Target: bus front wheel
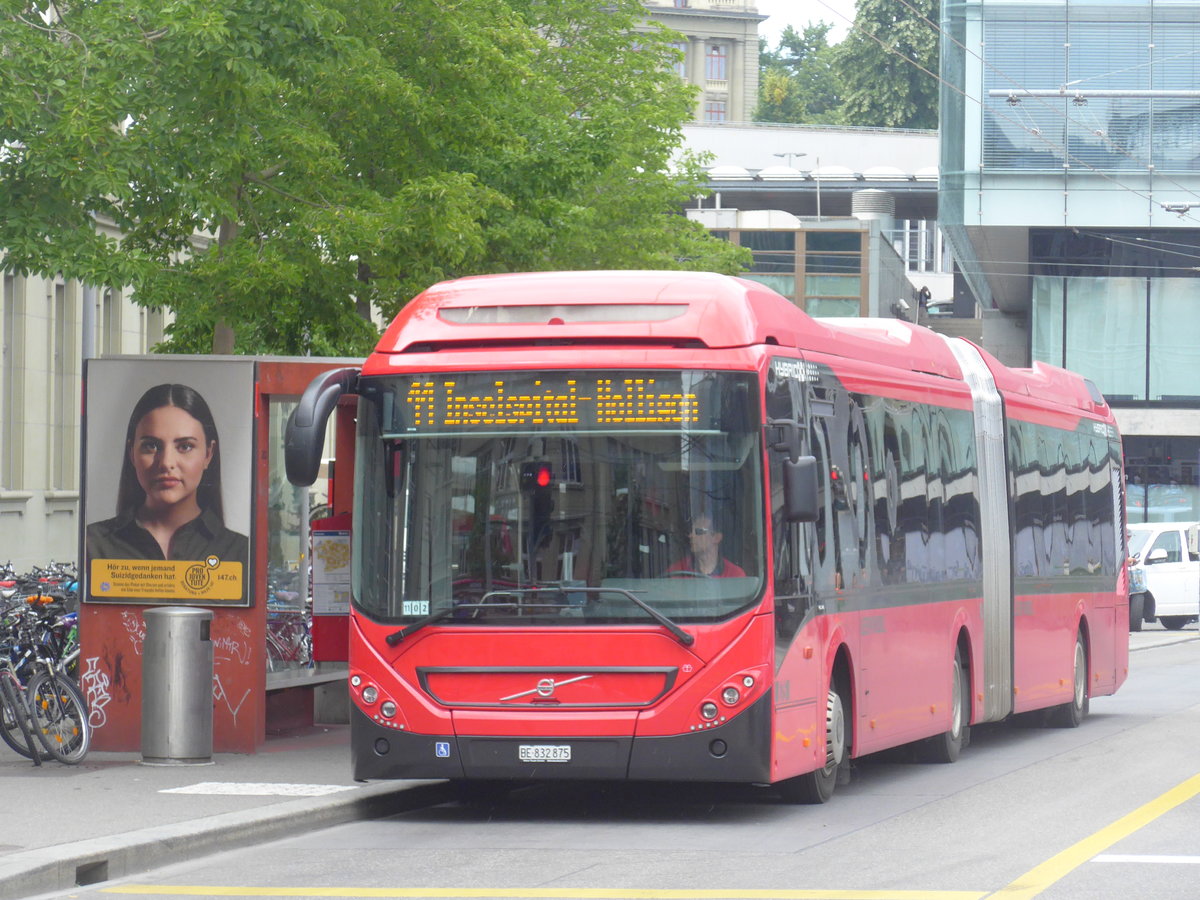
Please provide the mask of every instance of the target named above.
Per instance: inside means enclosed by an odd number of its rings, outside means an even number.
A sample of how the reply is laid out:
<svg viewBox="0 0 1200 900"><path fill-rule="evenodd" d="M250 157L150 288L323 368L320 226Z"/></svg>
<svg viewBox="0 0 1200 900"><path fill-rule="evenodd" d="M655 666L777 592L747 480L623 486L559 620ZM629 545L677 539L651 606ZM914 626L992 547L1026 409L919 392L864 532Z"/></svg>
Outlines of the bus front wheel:
<svg viewBox="0 0 1200 900"><path fill-rule="evenodd" d="M832 796L838 779L839 767L847 764L846 710L841 687L834 681L827 692L825 764L821 769L780 782L779 787L784 800L791 803L814 804L826 803Z"/></svg>

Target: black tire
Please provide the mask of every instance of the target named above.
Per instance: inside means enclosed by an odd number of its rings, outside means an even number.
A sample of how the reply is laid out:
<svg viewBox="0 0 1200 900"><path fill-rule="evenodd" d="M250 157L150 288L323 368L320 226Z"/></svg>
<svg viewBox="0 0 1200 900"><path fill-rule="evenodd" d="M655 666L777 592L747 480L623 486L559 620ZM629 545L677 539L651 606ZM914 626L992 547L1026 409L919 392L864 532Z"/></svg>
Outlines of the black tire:
<svg viewBox="0 0 1200 900"><path fill-rule="evenodd" d="M1145 595L1141 593L1136 593L1129 596L1129 628L1130 632L1140 632L1143 626L1145 606Z"/></svg>
<svg viewBox="0 0 1200 900"><path fill-rule="evenodd" d="M785 780L778 784L783 799L789 803L808 804L823 804L832 797L838 780L839 767L848 765L847 753L846 724L847 718L841 686L835 681L830 686L827 693L826 738L826 765L821 769Z"/></svg>
<svg viewBox="0 0 1200 900"><path fill-rule="evenodd" d="M8 673L0 673L0 739L17 753L32 760L36 766L41 764L42 755L31 732L27 713L17 688Z"/></svg>
<svg viewBox="0 0 1200 900"><path fill-rule="evenodd" d="M1166 630L1181 630L1191 619L1187 616L1159 616L1158 620Z"/></svg>
<svg viewBox="0 0 1200 900"><path fill-rule="evenodd" d="M1071 728L1078 727L1089 712L1089 684L1086 646L1082 632L1079 632L1075 643L1073 662L1073 696L1070 702L1048 709L1047 723L1054 727Z"/></svg>
<svg viewBox="0 0 1200 900"><path fill-rule="evenodd" d="M956 651L953 663L953 676L952 701L953 719L951 728L947 731L926 740L917 745L919 758L924 762L946 764L955 762L969 741L970 697L970 687L969 672L962 662L961 651Z"/></svg>
<svg viewBox="0 0 1200 900"><path fill-rule="evenodd" d="M52 673L42 672L35 676L26 688L33 717L33 730L48 754L64 764L77 764L85 758L90 744L90 731L86 701L79 689L71 682Z"/></svg>

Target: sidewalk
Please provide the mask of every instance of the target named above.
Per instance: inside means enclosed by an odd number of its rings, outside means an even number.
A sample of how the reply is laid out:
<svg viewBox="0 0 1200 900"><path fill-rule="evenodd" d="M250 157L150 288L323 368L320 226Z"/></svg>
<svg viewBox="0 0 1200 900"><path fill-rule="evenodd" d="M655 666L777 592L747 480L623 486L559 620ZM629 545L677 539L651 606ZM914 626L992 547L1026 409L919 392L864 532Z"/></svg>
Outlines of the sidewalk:
<svg viewBox="0 0 1200 900"><path fill-rule="evenodd" d="M39 768L0 743L0 795L9 824L0 847L0 900L8 900L90 884L229 849L358 819L384 816L451 798L445 781L415 781L357 784L350 779L349 726L323 726L269 739L261 752L252 755L214 754L212 765L147 766L140 763L140 753L90 753L82 765L70 767L48 760Z"/></svg>

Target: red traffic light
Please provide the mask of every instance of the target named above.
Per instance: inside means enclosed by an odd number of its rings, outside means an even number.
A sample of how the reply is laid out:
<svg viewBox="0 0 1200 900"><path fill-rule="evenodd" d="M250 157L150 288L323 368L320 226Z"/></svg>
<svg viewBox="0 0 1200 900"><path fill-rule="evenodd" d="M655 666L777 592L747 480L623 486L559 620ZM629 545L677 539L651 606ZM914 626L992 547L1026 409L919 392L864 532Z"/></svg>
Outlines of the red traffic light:
<svg viewBox="0 0 1200 900"><path fill-rule="evenodd" d="M537 462L523 463L521 471L521 483L522 489L529 490L536 488L547 488L553 483L553 474L550 462Z"/></svg>

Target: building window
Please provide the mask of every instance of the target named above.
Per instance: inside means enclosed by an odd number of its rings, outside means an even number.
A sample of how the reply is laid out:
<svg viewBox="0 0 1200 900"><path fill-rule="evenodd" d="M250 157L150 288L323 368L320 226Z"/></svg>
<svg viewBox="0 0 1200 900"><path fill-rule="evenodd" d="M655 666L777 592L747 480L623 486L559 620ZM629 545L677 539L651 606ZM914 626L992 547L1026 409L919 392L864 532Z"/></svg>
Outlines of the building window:
<svg viewBox="0 0 1200 900"><path fill-rule="evenodd" d="M688 8L689 0L674 0L674 8Z"/></svg>
<svg viewBox="0 0 1200 900"><path fill-rule="evenodd" d="M936 224L933 220L913 219L906 219L898 221L898 229L892 243L897 253L905 259L907 270L911 272L930 273L948 272L949 268L945 262L947 252Z"/></svg>
<svg viewBox="0 0 1200 900"><path fill-rule="evenodd" d="M165 318L163 309L144 309L143 332L141 336L142 352L147 353L154 352L156 345L162 342L165 337Z"/></svg>
<svg viewBox="0 0 1200 900"><path fill-rule="evenodd" d="M862 314L862 232L810 231L805 233L804 272L804 308L811 316L858 316Z"/></svg>
<svg viewBox="0 0 1200 900"><path fill-rule="evenodd" d="M746 278L763 284L790 299L795 300L797 260L796 255L796 231L741 231L740 236L740 245L752 249L753 262Z"/></svg>
<svg viewBox="0 0 1200 900"><path fill-rule="evenodd" d="M73 490L76 485L76 421L79 402L75 387L78 379L76 361L79 354L75 339L75 297L65 284L57 283L53 286L52 309L50 406L51 418L49 427L50 459L49 485L52 490Z"/></svg>
<svg viewBox="0 0 1200 900"><path fill-rule="evenodd" d="M1128 436L1123 439L1127 485L1126 497L1129 522L1194 521L1200 517L1200 438L1193 436Z"/></svg>
<svg viewBox="0 0 1200 900"><path fill-rule="evenodd" d="M671 42L670 46L679 52L679 58L673 63L672 68L676 75L686 80L687 54L688 43L683 41L676 42Z"/></svg>
<svg viewBox="0 0 1200 900"><path fill-rule="evenodd" d="M24 280L5 272L3 279L3 327L2 392L0 412L5 440L0 444L0 487L7 489L19 489L23 487L22 464L22 452L25 432L23 406L25 355L25 342L19 332L24 319Z"/></svg>
<svg viewBox="0 0 1200 900"><path fill-rule="evenodd" d="M708 48L706 58L706 80L711 81L724 81L728 80L727 49L724 45L713 45Z"/></svg>
<svg viewBox="0 0 1200 900"><path fill-rule="evenodd" d="M106 287L101 294L101 312L100 319L103 332L102 340L103 354L108 355L116 355L122 353L121 338L121 298L119 292Z"/></svg>
<svg viewBox="0 0 1200 900"><path fill-rule="evenodd" d="M705 102L705 111L704 120L708 122L724 122L727 118L727 107L725 101L710 100Z"/></svg>

